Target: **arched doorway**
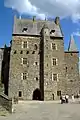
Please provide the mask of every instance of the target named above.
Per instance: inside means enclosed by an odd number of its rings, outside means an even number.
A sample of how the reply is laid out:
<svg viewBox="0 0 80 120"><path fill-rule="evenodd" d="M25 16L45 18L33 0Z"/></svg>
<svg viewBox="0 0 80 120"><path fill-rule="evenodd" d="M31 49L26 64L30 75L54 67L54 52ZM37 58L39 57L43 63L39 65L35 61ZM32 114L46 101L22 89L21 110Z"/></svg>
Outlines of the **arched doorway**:
<svg viewBox="0 0 80 120"><path fill-rule="evenodd" d="M39 90L38 88L34 90L33 93L33 100L41 100L41 93L40 88Z"/></svg>

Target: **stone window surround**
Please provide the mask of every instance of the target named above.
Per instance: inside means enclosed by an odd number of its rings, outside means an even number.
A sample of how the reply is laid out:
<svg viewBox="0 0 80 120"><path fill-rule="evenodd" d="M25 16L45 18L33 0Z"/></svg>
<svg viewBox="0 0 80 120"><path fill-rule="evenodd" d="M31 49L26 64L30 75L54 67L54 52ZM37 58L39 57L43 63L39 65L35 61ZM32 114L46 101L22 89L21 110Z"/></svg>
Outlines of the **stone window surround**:
<svg viewBox="0 0 80 120"><path fill-rule="evenodd" d="M22 63L20 64L27 65L28 65L28 61L27 58L22 58Z"/></svg>
<svg viewBox="0 0 80 120"><path fill-rule="evenodd" d="M23 54L23 51L21 49L20 54Z"/></svg>
<svg viewBox="0 0 80 120"><path fill-rule="evenodd" d="M52 66L54 66L58 65L58 59L55 57L53 57L52 60Z"/></svg>
<svg viewBox="0 0 80 120"><path fill-rule="evenodd" d="M23 97L23 92L24 91L20 90L18 92L18 97L21 98Z"/></svg>
<svg viewBox="0 0 80 120"><path fill-rule="evenodd" d="M52 81L59 81L58 80L58 74L56 73L52 73ZM54 76L55 74L57 79L55 80L54 80Z"/></svg>
<svg viewBox="0 0 80 120"><path fill-rule="evenodd" d="M37 77L35 77L34 80L38 81L40 79Z"/></svg>
<svg viewBox="0 0 80 120"><path fill-rule="evenodd" d="M38 64L39 66L39 62L35 61L33 65L37 66Z"/></svg>
<svg viewBox="0 0 80 120"><path fill-rule="evenodd" d="M28 48L28 41L22 41L22 48Z"/></svg>
<svg viewBox="0 0 80 120"><path fill-rule="evenodd" d="M26 80L28 77L28 73L24 72L25 73L21 73L21 80Z"/></svg>
<svg viewBox="0 0 80 120"><path fill-rule="evenodd" d="M57 96L61 96L61 90L58 90L57 92Z"/></svg>
<svg viewBox="0 0 80 120"><path fill-rule="evenodd" d="M27 32L28 28L26 27L25 26L22 30L22 32Z"/></svg>

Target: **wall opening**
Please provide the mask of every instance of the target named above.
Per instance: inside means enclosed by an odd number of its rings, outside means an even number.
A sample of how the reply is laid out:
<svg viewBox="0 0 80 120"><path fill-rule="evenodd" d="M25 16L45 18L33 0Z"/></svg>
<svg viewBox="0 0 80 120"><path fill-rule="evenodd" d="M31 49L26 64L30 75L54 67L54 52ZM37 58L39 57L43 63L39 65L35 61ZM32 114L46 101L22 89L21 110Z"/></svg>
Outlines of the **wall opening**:
<svg viewBox="0 0 80 120"><path fill-rule="evenodd" d="M22 97L22 91L19 91L19 95L17 96Z"/></svg>
<svg viewBox="0 0 80 120"><path fill-rule="evenodd" d="M37 90L36 88L33 92L33 98L31 99L36 100L41 100L41 93L40 89L37 88Z"/></svg>
<svg viewBox="0 0 80 120"><path fill-rule="evenodd" d="M54 94L52 92L52 97L54 101Z"/></svg>

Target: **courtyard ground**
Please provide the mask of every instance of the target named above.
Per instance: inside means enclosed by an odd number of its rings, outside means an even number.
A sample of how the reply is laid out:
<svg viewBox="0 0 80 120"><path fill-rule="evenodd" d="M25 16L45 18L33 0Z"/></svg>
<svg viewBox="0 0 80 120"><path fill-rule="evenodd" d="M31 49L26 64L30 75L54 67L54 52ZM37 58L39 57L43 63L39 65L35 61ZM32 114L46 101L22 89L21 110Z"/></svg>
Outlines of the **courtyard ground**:
<svg viewBox="0 0 80 120"><path fill-rule="evenodd" d="M5 116L0 116L0 120L80 120L80 104L78 103L72 103L64 104L60 104L60 102L55 102L51 101L49 102L33 101L26 101L28 102L24 101L25 102L20 101L18 105L17 103L14 107L15 107L15 110L13 114Z"/></svg>

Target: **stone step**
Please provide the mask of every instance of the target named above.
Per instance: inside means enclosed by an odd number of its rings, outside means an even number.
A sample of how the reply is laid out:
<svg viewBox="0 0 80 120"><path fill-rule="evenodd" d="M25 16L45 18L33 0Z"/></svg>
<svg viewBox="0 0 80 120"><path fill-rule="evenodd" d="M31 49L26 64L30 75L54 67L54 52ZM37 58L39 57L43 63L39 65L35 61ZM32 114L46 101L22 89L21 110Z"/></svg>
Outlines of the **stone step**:
<svg viewBox="0 0 80 120"><path fill-rule="evenodd" d="M0 105L0 116L7 116L9 113L5 108Z"/></svg>

